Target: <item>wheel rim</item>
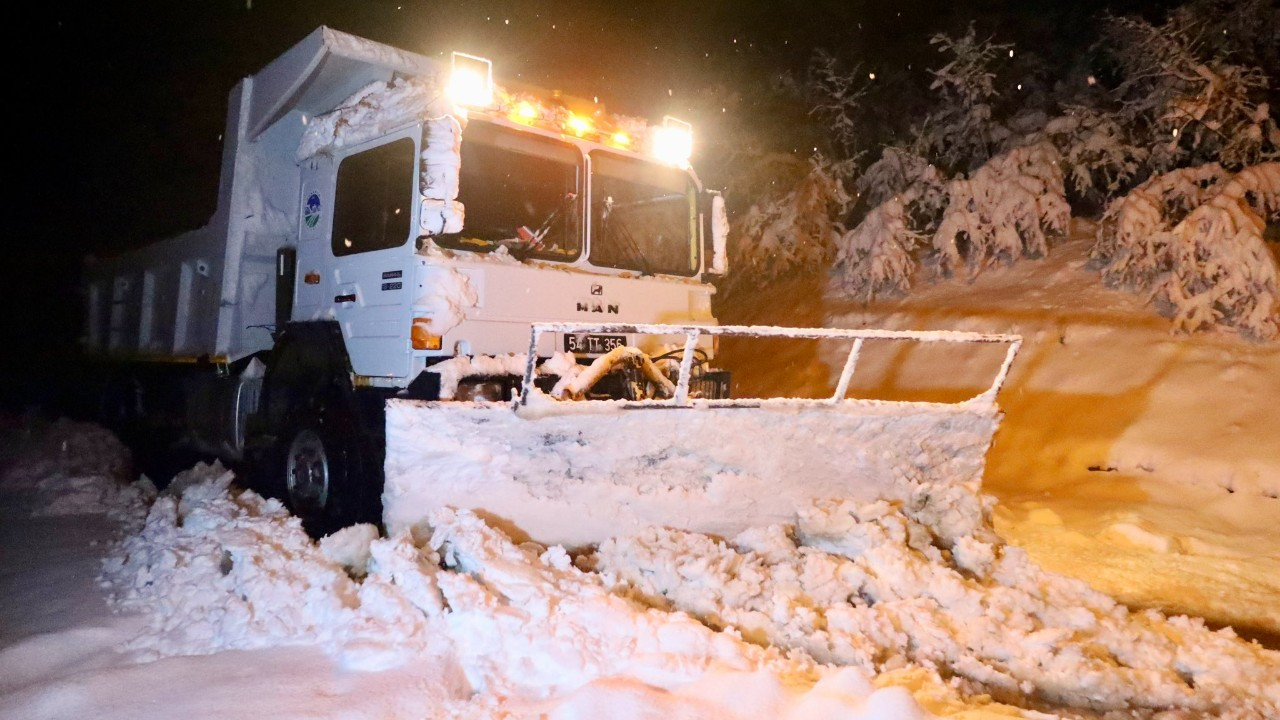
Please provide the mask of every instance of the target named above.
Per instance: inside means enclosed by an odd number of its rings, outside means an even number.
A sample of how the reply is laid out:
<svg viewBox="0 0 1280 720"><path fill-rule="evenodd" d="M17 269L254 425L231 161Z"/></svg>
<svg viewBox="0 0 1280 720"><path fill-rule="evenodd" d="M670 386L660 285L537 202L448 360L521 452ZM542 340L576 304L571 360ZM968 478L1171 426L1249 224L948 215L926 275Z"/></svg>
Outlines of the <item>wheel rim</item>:
<svg viewBox="0 0 1280 720"><path fill-rule="evenodd" d="M289 448L286 469L286 479L289 496L295 510L318 510L324 507L328 499L330 480L330 468L323 441L313 430L303 430L296 435Z"/></svg>

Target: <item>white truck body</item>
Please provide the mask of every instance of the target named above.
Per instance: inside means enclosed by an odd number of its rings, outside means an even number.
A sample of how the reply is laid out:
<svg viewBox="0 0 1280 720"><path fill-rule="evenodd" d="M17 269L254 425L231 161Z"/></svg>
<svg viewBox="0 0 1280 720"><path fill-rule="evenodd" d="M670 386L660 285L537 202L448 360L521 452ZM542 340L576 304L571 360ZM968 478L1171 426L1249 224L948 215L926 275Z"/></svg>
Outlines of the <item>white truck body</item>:
<svg viewBox="0 0 1280 720"><path fill-rule="evenodd" d="M87 269L88 317L86 339L88 348L117 357L165 360L233 361L272 347L276 249L296 241L298 230L297 204L302 170L295 157L308 118L328 111L368 83L391 80L396 74L418 74L439 70L435 61L321 27L255 75L241 80L230 93L217 205L208 226L118 257L100 260Z"/></svg>
<svg viewBox="0 0 1280 720"><path fill-rule="evenodd" d="M318 118L352 110L360 89L405 78L439 78L446 68L431 59L321 27L252 77L244 78L231 93L217 209L208 226L115 258L98 261L87 269L88 320L85 340L89 351L118 359L229 364L272 348L277 327L278 250L296 247L296 280L293 284L290 321L335 320L340 324L355 378L364 386L404 387L436 358L455 355L524 352L530 321L586 321L714 323L709 304L714 289L701 278L712 267L710 223L700 207L688 273L673 276L592 264L591 165L600 153L652 163L646 155L472 110L471 121L511 135L536 136L580 155L581 246L575 258L521 262L506 254L441 249L423 238L444 230L429 217L434 206L455 204L458 170L429 165L443 150L429 146L438 105L407 114L391 109L344 138L336 133L324 147L303 147ZM338 256L333 236L336 183L345 159L398 142L411 143L422 168L403 193L410 231L394 247ZM414 320L443 314L435 323L442 337L438 349L413 349L409 334ZM434 172L454 183L444 194L428 188ZM564 337L547 338L540 353L566 349ZM451 291L432 287L440 282L453 283ZM353 122L350 116L338 115L338 125ZM691 172L689 186L702 190Z"/></svg>

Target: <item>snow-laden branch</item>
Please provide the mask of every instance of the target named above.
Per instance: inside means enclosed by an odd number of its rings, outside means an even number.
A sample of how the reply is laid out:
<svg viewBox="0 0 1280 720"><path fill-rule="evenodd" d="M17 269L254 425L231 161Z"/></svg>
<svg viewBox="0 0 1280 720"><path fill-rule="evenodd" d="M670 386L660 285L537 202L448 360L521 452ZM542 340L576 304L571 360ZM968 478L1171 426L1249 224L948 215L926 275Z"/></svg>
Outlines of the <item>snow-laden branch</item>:
<svg viewBox="0 0 1280 720"><path fill-rule="evenodd" d="M1280 221L1280 162L1253 165L1230 177L1215 163L1159 175L1111 204L1099 228L1099 236L1092 253L1108 283L1150 292L1158 307L1173 317L1175 330L1191 332L1214 326L1232 327L1248 337L1266 340L1280 336L1280 269L1262 237L1267 223Z"/></svg>
<svg viewBox="0 0 1280 720"><path fill-rule="evenodd" d="M1104 39L1124 78L1116 92L1121 101L1119 113L1124 123L1143 126L1150 137L1153 163L1158 170L1212 160L1232 169L1280 158L1280 131L1265 99L1270 81L1266 71L1206 32L1211 19L1186 10L1173 13L1159 26L1137 17L1105 17ZM1249 3L1241 11L1262 15L1261 4Z"/></svg>

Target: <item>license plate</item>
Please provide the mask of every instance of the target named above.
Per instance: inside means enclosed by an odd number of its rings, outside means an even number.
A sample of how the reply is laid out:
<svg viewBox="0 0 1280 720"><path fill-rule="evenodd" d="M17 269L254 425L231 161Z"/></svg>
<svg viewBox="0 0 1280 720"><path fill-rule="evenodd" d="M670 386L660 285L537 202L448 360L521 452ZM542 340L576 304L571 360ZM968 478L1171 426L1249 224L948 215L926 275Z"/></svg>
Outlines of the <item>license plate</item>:
<svg viewBox="0 0 1280 720"><path fill-rule="evenodd" d="M564 350L571 353L602 354L627 344L627 339L625 335L577 334L564 334Z"/></svg>

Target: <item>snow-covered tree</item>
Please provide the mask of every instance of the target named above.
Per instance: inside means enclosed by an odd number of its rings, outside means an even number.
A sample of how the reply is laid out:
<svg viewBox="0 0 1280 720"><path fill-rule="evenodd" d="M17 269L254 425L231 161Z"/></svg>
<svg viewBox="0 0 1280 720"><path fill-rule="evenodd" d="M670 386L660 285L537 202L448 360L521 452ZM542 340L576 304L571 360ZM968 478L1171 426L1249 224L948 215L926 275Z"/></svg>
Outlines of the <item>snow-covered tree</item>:
<svg viewBox="0 0 1280 720"><path fill-rule="evenodd" d="M927 243L927 235L912 229L908 209L909 205L916 199L915 193L908 192L889 198L871 210L855 228L841 235L837 242L837 255L833 270L833 284L837 290L849 296L868 302L878 296L904 293L908 289L917 266L915 255L917 249Z"/></svg>
<svg viewBox="0 0 1280 720"><path fill-rule="evenodd" d="M1280 269L1262 237L1267 223L1280 223L1280 162L1251 166L1230 177L1217 163L1183 169L1157 176L1112 203L1104 217L1092 254L1108 283L1149 292L1161 311L1173 317L1175 329L1190 332L1216 325L1232 327L1255 339L1271 339L1280 334L1280 291L1276 285Z"/></svg>
<svg viewBox="0 0 1280 720"><path fill-rule="evenodd" d="M844 230L840 223L852 200L845 187L843 178L848 171L846 165L815 156L811 161L809 171L792 190L751 207L733 222L730 239L731 264L735 269L735 278L766 281L795 270L810 271L825 270L833 256L836 240Z"/></svg>
<svg viewBox="0 0 1280 720"><path fill-rule="evenodd" d="M1107 17L1104 24L1104 42L1118 63L1123 79L1116 92L1123 103L1118 115L1125 121L1144 128L1150 134L1151 160L1157 170L1213 160L1233 169L1280 157L1280 133L1265 97L1270 80L1262 68L1237 62L1228 47L1206 38L1206 19L1189 11L1175 11L1159 26L1137 17ZM1258 12L1263 10L1257 3L1238 2L1242 9Z"/></svg>
<svg viewBox="0 0 1280 720"><path fill-rule="evenodd" d="M884 150L881 158L860 177L855 185L864 198L875 205L853 229L842 234L837 241L832 283L837 292L868 302L878 296L900 294L909 289L912 276L918 265L917 256L920 250L928 245L929 233L946 201L945 184L937 169L922 158L904 149L891 147Z"/></svg>
<svg viewBox="0 0 1280 720"><path fill-rule="evenodd" d="M1076 197L1095 201L1112 196L1141 175L1150 154L1146 148L1134 143L1127 129L1111 114L1090 107L1072 106L1066 109L1066 114L1048 120L1038 135L1052 142L1062 155L1062 165Z"/></svg>
<svg viewBox="0 0 1280 720"><path fill-rule="evenodd" d="M929 115L921 129L921 135L932 162L950 170L965 170L982 165L1009 136L1009 129L995 117L993 105L998 94L995 87L994 62L1012 49L1012 44L995 43L991 38L979 40L971 24L966 34L956 39L943 33L933 36L929 41L951 60L932 72L934 79L930 87L937 94L937 109Z"/></svg>
<svg viewBox="0 0 1280 720"><path fill-rule="evenodd" d="M1043 141L1013 149L992 159L968 177L953 179L946 188L948 202L932 242L941 272L950 275L966 267L972 277L994 261L1010 263L1022 256L1044 257L1049 249L1048 234L1065 232L1071 211L1066 202L1060 154L1052 144Z"/></svg>
<svg viewBox="0 0 1280 720"><path fill-rule="evenodd" d="M861 103L867 92L867 82L859 72L858 66L843 72L837 58L823 50L819 49L814 54L810 62L808 82L806 86L812 115L823 121L834 147L843 159L857 158L865 146L866 128L859 122Z"/></svg>
<svg viewBox="0 0 1280 720"><path fill-rule="evenodd" d="M920 253L927 252L943 275L953 275L965 267L971 277L993 262L1011 262L1023 256L1042 257L1049 252L1049 234L1065 232L1070 215L1065 196L1060 154L1051 143L1043 140L1012 149L992 159L968 177L962 176L944 183L933 166L912 170L910 186L873 207L856 227L838 238L832 285L841 292L866 301L878 296L907 290Z"/></svg>

